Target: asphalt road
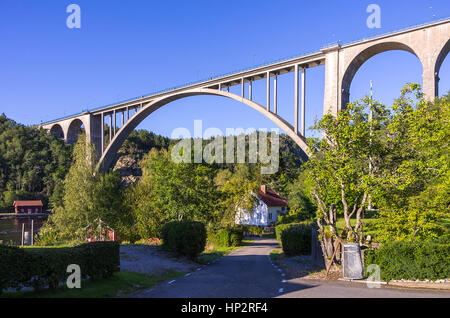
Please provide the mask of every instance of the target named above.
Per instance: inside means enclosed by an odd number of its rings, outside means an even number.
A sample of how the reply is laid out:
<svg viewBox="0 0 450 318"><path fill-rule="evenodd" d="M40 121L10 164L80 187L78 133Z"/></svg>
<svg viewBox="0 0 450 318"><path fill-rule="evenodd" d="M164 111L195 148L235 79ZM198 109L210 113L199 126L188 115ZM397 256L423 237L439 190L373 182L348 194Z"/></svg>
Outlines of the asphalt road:
<svg viewBox="0 0 450 318"><path fill-rule="evenodd" d="M185 275L169 282L165 282L136 293L131 297L170 298L262 298L281 297L297 298L320 297L339 297L350 298L373 297L393 298L400 297L412 298L419 297L450 297L450 292L440 291L434 291L410 290L384 287L378 288L368 288L366 284L336 281L323 281L298 278L290 279L286 277L282 270L272 263L269 256L271 250L278 247L277 241L273 239L258 239L252 244L232 252L228 255L217 260L211 264L197 268L194 272Z"/></svg>

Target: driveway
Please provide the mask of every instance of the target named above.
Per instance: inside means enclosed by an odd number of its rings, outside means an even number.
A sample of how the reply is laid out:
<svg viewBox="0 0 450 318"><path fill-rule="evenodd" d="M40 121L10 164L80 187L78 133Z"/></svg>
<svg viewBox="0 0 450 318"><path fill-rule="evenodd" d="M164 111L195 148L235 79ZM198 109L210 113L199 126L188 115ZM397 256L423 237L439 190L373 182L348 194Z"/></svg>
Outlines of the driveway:
<svg viewBox="0 0 450 318"><path fill-rule="evenodd" d="M196 270L174 280L162 283L132 295L131 297L176 298L257 298L286 297L290 298L327 297L364 298L369 297L404 297L409 298L422 297L450 297L450 293L445 291L430 291L398 289L389 287L369 288L364 284L347 282L315 280L300 278L287 278L282 270L271 262L269 255L272 250L278 247L278 242L273 239L256 239L254 243L234 251L227 255L206 266L197 267Z"/></svg>

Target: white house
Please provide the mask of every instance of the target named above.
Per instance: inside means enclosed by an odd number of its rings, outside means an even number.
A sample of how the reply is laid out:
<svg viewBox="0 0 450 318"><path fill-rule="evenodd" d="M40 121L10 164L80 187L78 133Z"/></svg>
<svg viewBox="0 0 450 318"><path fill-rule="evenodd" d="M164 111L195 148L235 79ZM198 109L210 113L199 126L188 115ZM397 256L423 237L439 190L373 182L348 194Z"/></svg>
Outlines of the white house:
<svg viewBox="0 0 450 318"><path fill-rule="evenodd" d="M236 214L235 221L236 224L248 225L257 226L269 226L277 221L279 216L287 213L287 208L288 202L286 198L282 197L276 192L274 190L268 189L266 185L262 185L256 197L257 197L259 203L257 204L252 213L250 213L247 211L239 208Z"/></svg>

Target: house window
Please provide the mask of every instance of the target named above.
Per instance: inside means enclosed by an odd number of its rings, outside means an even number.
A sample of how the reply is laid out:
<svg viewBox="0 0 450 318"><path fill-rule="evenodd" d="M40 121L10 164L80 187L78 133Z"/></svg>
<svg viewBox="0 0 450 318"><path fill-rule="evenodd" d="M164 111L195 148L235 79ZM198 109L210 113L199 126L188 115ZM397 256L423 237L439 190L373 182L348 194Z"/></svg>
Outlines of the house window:
<svg viewBox="0 0 450 318"><path fill-rule="evenodd" d="M271 211L268 215L269 220L273 219L272 218L272 214Z"/></svg>

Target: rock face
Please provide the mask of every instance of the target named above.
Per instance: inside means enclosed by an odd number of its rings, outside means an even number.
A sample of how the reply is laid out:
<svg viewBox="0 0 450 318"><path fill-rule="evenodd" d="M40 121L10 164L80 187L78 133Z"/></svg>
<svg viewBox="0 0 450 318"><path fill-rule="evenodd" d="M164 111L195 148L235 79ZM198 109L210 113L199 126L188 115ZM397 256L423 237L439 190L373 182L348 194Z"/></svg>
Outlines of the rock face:
<svg viewBox="0 0 450 318"><path fill-rule="evenodd" d="M122 154L119 154L119 158L116 163L113 169L114 171L118 171L122 177L122 184L125 186L136 183L141 178L142 172L138 165L138 161L134 158L130 156Z"/></svg>

